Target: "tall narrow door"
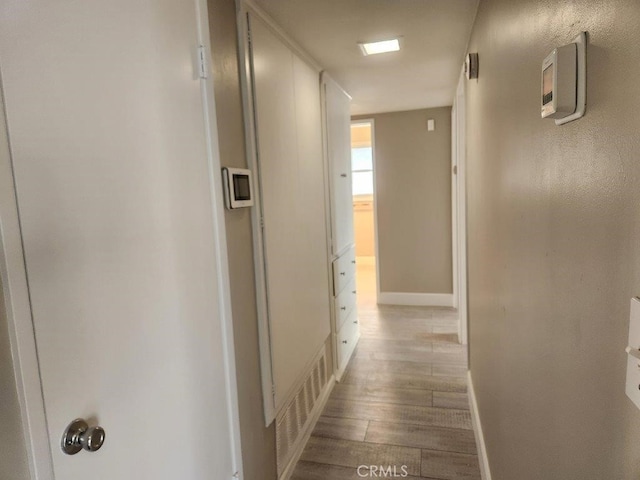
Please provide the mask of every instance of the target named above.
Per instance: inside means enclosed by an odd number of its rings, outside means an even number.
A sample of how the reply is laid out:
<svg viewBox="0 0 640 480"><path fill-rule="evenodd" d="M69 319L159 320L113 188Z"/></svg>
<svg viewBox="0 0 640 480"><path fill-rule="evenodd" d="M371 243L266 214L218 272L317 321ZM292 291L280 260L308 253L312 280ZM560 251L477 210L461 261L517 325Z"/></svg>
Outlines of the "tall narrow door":
<svg viewBox="0 0 640 480"><path fill-rule="evenodd" d="M331 200L332 236L332 254L337 257L341 255L354 244L354 230L351 151L350 124L350 105L351 99L333 79L324 73L323 78L326 117L327 153L329 162Z"/></svg>
<svg viewBox="0 0 640 480"><path fill-rule="evenodd" d="M42 0L6 0L0 7L0 59L26 267L54 473L57 480L166 480L231 479L233 474L231 398L226 379L225 344L221 315L207 138L200 79L197 74L198 14L195 1L172 0L52 1ZM60 442L67 425L76 418L83 418L90 427L102 426L106 434L100 450L63 453ZM96 434L84 447L97 447L100 440Z"/></svg>
<svg viewBox="0 0 640 480"><path fill-rule="evenodd" d="M257 15L250 14L252 66L252 78L254 86L259 173L263 220L263 233L269 326L275 411L281 409L300 385L330 333L326 227L322 146L322 129L318 72L295 54Z"/></svg>

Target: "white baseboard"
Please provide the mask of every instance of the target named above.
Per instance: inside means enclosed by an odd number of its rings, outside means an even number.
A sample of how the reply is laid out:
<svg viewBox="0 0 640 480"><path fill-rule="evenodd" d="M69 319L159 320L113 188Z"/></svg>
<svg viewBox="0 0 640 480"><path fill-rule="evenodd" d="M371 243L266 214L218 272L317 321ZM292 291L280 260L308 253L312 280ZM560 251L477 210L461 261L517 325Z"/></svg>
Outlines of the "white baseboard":
<svg viewBox="0 0 640 480"><path fill-rule="evenodd" d="M420 306L432 306L453 307L454 299L453 294L441 294L419 293L384 292L380 292L378 296L378 304L391 305Z"/></svg>
<svg viewBox="0 0 640 480"><path fill-rule="evenodd" d="M325 386L313 408L308 422L304 432L297 444L294 452L278 480L289 480L295 469L295 467L302 454L307 443L324 408L328 400L336 381L333 374Z"/></svg>
<svg viewBox="0 0 640 480"><path fill-rule="evenodd" d="M471 371L469 370L467 375L468 377L468 393L473 426L475 435L482 480L491 480L491 476L485 441L476 398L472 380Z"/></svg>

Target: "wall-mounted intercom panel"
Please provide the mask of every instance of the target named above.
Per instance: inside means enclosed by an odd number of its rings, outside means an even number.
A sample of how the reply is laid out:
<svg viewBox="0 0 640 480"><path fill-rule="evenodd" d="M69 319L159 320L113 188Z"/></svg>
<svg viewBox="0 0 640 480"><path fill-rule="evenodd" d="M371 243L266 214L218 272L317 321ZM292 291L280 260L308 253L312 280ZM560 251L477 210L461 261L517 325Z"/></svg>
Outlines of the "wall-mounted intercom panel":
<svg viewBox="0 0 640 480"><path fill-rule="evenodd" d="M224 187L225 203L227 208L231 210L241 208L253 206L254 202L253 196L252 175L250 170L226 167L222 171Z"/></svg>
<svg viewBox="0 0 640 480"><path fill-rule="evenodd" d="M555 48L544 60L542 64L541 118L554 118L557 125L563 124L581 117L584 115L586 103L586 33L582 32L572 43Z"/></svg>

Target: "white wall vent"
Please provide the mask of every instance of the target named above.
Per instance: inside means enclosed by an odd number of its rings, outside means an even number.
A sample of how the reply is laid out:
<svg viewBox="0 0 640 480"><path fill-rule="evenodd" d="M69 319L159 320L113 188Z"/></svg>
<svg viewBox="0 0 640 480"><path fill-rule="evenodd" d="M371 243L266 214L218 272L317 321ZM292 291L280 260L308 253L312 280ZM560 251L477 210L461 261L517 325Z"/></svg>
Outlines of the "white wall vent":
<svg viewBox="0 0 640 480"><path fill-rule="evenodd" d="M278 476L280 477L284 470L288 465L292 456L296 451L313 416L311 414L316 406L319 398L328 381L325 355L324 351L311 369L302 385L286 406L276 418L276 441Z"/></svg>

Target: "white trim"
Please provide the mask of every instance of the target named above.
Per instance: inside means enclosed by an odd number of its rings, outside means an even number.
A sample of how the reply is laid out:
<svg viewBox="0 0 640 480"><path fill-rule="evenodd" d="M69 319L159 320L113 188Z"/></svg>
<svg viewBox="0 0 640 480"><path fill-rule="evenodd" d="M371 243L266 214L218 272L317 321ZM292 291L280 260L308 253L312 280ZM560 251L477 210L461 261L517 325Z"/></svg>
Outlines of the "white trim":
<svg viewBox="0 0 640 480"><path fill-rule="evenodd" d="M451 168L450 172L451 176L451 213L452 221L451 225L452 233L452 275L453 307L457 309L459 304L458 283L458 228L457 221L458 217L457 208L458 195L457 156L457 145L458 141L457 134L457 114L456 101L454 98L454 103L451 110Z"/></svg>
<svg viewBox="0 0 640 480"><path fill-rule="evenodd" d="M221 320L225 381L227 400L227 418L229 423L231 458L234 478L243 479L243 467L241 445L239 411L232 312L225 222L224 217L224 199L220 158L217 121L213 80L213 74L209 64L209 71L205 78L200 79L207 150L210 189L215 243L216 275L219 302L218 311ZM196 8L198 41L211 56L211 50L207 0L195 0Z"/></svg>
<svg viewBox="0 0 640 480"><path fill-rule="evenodd" d="M430 306L453 307L453 294L441 294L419 293L389 292L380 292L378 295L378 304L389 305L420 306Z"/></svg>
<svg viewBox="0 0 640 480"><path fill-rule="evenodd" d="M303 452L305 447L328 400L336 382L335 376L332 375L320 395L310 415L311 421L307 422L307 426L302 436L300 436L295 448L294 452L279 478L278 480L289 480L295 469L295 467Z"/></svg>
<svg viewBox="0 0 640 480"><path fill-rule="evenodd" d="M479 412L474 388L470 369L467 373L468 389L468 394L473 427L478 453L482 480L491 480L491 474L485 441Z"/></svg>
<svg viewBox="0 0 640 480"><path fill-rule="evenodd" d="M455 155L455 164L457 168L457 173L454 177L455 189L455 207L452 211L454 238L454 293L455 297L454 304L459 312L458 334L460 343L468 345L468 282L467 259L467 209L466 184L466 77L462 68L452 111L452 119L456 120L452 125L452 133Z"/></svg>
<svg viewBox="0 0 640 480"><path fill-rule="evenodd" d="M0 183L0 273L2 280L12 357L30 471L32 480L54 480L53 466L40 375L26 271L10 147L5 115L3 98L0 98L0 144Z"/></svg>
<svg viewBox="0 0 640 480"><path fill-rule="evenodd" d="M265 425L268 426L275 420L276 414L271 346L271 335L269 322L266 277L266 266L264 254L264 243L261 225L262 209L261 180L257 158L257 148L253 86L251 78L251 56L248 38L250 33L248 12L242 0L237 0L238 10L237 23L239 50L240 75L245 133L245 145L248 168L254 171L255 206L251 210L257 311L262 390Z"/></svg>

